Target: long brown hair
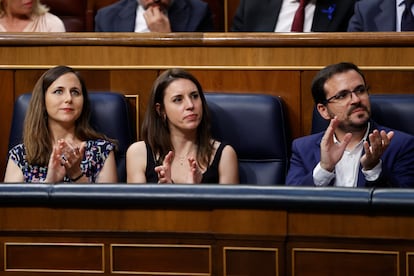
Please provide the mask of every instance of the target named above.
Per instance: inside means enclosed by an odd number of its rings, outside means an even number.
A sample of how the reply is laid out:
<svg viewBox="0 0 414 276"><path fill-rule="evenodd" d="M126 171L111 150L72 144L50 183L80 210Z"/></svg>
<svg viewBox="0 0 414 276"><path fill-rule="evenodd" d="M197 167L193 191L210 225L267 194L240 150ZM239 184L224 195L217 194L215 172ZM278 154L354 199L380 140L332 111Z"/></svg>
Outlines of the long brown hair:
<svg viewBox="0 0 414 276"><path fill-rule="evenodd" d="M171 142L169 129L167 121L156 111L156 105L159 104L161 112L165 109L164 102L165 91L172 82L179 79L187 79L195 84L199 93L202 103L203 116L197 129L197 135L196 142L198 146L197 155L197 161L201 167L207 167L210 162L211 156L214 150L212 141L210 117L209 112L203 90L198 80L191 74L181 69L169 69L162 73L156 80L153 85L149 102L146 111L141 130L143 140L150 146L157 160L158 165L162 163L166 155L170 150L174 150Z"/></svg>
<svg viewBox="0 0 414 276"><path fill-rule="evenodd" d="M75 123L75 136L82 141L86 140L99 139L112 140L107 138L104 134L99 133L93 129L89 123L90 115L90 103L85 83L81 76L71 68L66 66L57 66L46 71L38 80L34 87L28 108L25 117L23 133L23 141L26 151L26 158L30 164L35 164L43 166L47 165L53 148L51 135L48 126L48 116L45 101L45 94L50 85L57 79L63 75L68 73L72 73L76 75L80 82L84 100L81 114Z"/></svg>

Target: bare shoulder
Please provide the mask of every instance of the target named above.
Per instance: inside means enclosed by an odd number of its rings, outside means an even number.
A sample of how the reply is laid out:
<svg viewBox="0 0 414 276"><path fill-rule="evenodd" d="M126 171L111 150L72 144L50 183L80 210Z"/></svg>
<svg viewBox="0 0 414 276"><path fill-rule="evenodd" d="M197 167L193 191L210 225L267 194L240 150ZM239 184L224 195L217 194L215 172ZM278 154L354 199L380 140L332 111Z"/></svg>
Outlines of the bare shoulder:
<svg viewBox="0 0 414 276"><path fill-rule="evenodd" d="M235 150L231 145L227 144L223 149L223 155L236 157L237 159L237 155Z"/></svg>
<svg viewBox="0 0 414 276"><path fill-rule="evenodd" d="M138 155L145 154L146 156L146 145L144 141L138 141L130 145L127 151L127 156L132 154L133 155L140 154Z"/></svg>

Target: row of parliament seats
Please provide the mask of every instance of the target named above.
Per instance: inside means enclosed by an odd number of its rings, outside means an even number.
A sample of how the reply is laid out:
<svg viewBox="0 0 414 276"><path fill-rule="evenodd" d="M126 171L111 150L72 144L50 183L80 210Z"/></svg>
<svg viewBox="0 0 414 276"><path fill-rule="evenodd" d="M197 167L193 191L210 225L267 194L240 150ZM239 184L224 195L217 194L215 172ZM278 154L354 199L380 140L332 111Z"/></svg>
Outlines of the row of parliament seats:
<svg viewBox="0 0 414 276"><path fill-rule="evenodd" d="M288 167L290 144L290 132L288 128L284 104L282 98L261 94L208 92L206 98L210 112L212 123L212 133L216 139L231 144L237 152L239 160L240 182L244 184L267 185L277 185L284 184ZM125 182L126 178L125 161L125 154L128 147L135 139L133 135L133 126L127 101L123 94L112 92L91 92L90 97L92 110L91 123L97 130L118 141L118 150L116 156L118 167L118 177L120 182ZM371 95L372 117L380 124L409 133L414 135L414 125L411 120L414 116L414 96L410 95L384 94L386 95ZM20 95L15 104L9 142L9 148L21 142L23 121L31 94ZM314 109L312 124L312 132L316 133L323 130L327 127L327 123Z"/></svg>
<svg viewBox="0 0 414 276"><path fill-rule="evenodd" d="M231 144L235 149L238 155L240 171L240 181L244 184L271 185L284 183L288 163L289 133L287 125L287 120L283 102L281 98L268 95L237 93L228 94L224 93L205 93L211 115L213 136L219 140ZM119 182L125 182L126 178L125 161L125 154L128 147L135 140L133 134L134 125L129 117L128 103L124 95L119 93L102 91L89 93L92 111L91 118L91 123L97 130L118 141L118 149L116 156ZM9 149L22 141L22 128L25 114L32 94L28 93L19 96L15 103L9 141Z"/></svg>

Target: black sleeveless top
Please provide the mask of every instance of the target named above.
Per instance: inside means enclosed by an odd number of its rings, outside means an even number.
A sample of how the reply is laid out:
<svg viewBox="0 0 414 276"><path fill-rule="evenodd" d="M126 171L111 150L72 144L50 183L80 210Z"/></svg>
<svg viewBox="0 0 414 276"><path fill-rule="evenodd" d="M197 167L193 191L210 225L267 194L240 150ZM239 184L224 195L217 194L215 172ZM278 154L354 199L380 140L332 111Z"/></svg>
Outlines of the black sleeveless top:
<svg viewBox="0 0 414 276"><path fill-rule="evenodd" d="M223 149L227 145L224 143L222 141L216 151L213 161L211 164L203 174L201 183L205 184L207 183L214 184L218 184L219 180L219 175L218 171L219 161L220 161ZM155 167L157 166L154 155L152 150L148 144L146 144L147 154L147 160L146 173L145 171L147 183L158 183L158 176L155 171Z"/></svg>

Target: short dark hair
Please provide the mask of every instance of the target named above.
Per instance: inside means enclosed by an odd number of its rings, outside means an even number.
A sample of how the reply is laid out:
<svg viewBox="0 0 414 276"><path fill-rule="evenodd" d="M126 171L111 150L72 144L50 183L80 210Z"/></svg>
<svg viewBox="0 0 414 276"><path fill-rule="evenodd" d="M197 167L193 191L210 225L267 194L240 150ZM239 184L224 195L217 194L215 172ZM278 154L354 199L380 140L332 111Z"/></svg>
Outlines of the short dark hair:
<svg viewBox="0 0 414 276"><path fill-rule="evenodd" d="M318 103L326 104L326 91L324 90L324 86L327 80L328 80L334 75L340 73L346 72L351 70L355 70L359 74L360 74L366 84L365 77L360 69L355 64L348 62L343 62L339 63L333 64L327 66L318 72L312 82L311 88L312 94L315 104L320 104Z"/></svg>

